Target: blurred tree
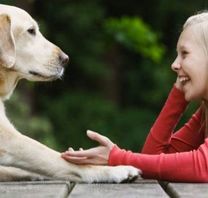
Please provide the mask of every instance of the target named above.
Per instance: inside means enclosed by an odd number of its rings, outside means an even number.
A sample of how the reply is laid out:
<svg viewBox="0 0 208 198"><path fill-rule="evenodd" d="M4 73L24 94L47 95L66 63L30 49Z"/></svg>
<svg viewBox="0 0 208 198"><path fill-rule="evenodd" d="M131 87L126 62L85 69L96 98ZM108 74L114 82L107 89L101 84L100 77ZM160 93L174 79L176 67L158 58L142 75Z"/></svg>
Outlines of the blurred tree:
<svg viewBox="0 0 208 198"><path fill-rule="evenodd" d="M125 100L128 100L128 105L129 104L135 104L130 102L127 97L123 97L126 95L130 98L134 98L134 95L132 95L125 89L122 90L122 85L127 84L128 88L126 89L135 92L137 86L132 86L136 79L141 79L140 74L145 75L143 69L148 70L144 67L139 67L140 61L134 65L126 65L126 62L132 63L135 62L127 59L132 53L139 57L141 61L143 57L144 58L148 58L154 62L154 64L159 63L161 59L164 52L164 47L158 43L158 37L140 18L130 17L123 17L119 19L113 18L107 19L104 25L104 31L109 35L109 41L107 42L108 46L106 51L108 59L106 65L113 71L111 77L107 76L106 82L107 89L111 96L114 96L114 101L118 104L127 103ZM145 86L140 91L146 93L147 90ZM148 78L154 80L153 76L153 72ZM137 100L138 103L141 103L141 100ZM131 73L131 68L133 68L133 73ZM139 71L135 73L136 69ZM139 92L139 97L141 97L140 94ZM118 49L123 49L122 51ZM131 83L133 79L133 83ZM117 97L117 101L115 100ZM125 55L128 54L128 56Z"/></svg>
<svg viewBox="0 0 208 198"><path fill-rule="evenodd" d="M23 83L18 87L20 91L9 104L8 110L20 129L30 131L32 136L57 148L64 149L70 145L74 147L86 147L91 145L83 133L89 128L99 131L110 137L122 146L130 149L137 150L142 146L144 139L161 107L176 77L170 70L170 64L176 55L175 48L182 24L187 17L199 10L205 9L208 5L207 1L203 0L194 1L190 0L179 1L153 0L143 1L133 0L129 1L107 0L43 0L1 0L0 2L13 5L17 5L29 11L38 21L42 32L47 38L61 47L71 58L70 64L66 71L62 81L47 84L39 83ZM194 105L189 112L196 107ZM24 120L29 121L24 124Z"/></svg>
<svg viewBox="0 0 208 198"><path fill-rule="evenodd" d="M72 57L72 62L65 75L70 77L65 79L65 82L59 82L56 88L48 87L49 97L39 93L39 101L40 109L44 109L45 116L50 117L54 127L54 135L62 146L71 145L86 147L91 144L84 139L80 140L80 136L89 128L103 132L114 138L126 146L137 145L137 148L141 147L142 143L152 121L155 113L149 109L143 106L145 99L141 100L137 100L141 94L144 95L149 92L143 82L141 85L131 83L132 77L140 79L148 69L142 66L142 61L150 57L149 65L158 64L164 51L164 47L158 42L158 37L139 17L107 18L105 8L100 1L91 0L89 1L70 2L59 4L56 0L50 5L37 1L39 12L45 19L50 18L50 23L47 24L47 30L49 37L57 43L61 43L66 49L71 48L70 56ZM131 131L133 136L139 138L130 138L130 140L123 139L122 132L127 130ZM154 73L150 73L147 78L154 82ZM54 26L59 30L58 35L53 34ZM140 92L136 92L138 86L142 86ZM59 15L54 15L53 12L63 13ZM44 12L47 6L48 13ZM76 29L76 34L72 31ZM144 123L150 124L145 126ZM39 92L41 90L38 85ZM138 131L141 131L139 136Z"/></svg>

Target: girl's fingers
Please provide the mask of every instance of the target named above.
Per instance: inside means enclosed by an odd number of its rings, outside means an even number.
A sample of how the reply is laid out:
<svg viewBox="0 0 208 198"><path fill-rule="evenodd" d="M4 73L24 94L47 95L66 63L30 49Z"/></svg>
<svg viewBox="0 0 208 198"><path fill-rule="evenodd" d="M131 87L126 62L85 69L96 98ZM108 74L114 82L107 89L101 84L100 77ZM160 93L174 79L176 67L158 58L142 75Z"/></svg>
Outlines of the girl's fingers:
<svg viewBox="0 0 208 198"><path fill-rule="evenodd" d="M85 150L73 151L67 151L63 154L70 156L79 157L92 157L96 155L97 155L98 151L98 148L97 147L95 148Z"/></svg>
<svg viewBox="0 0 208 198"><path fill-rule="evenodd" d="M62 156L64 159L71 163L72 163L80 165L92 164L97 165L101 165L101 163L95 159L83 157L78 157L66 156Z"/></svg>
<svg viewBox="0 0 208 198"><path fill-rule="evenodd" d="M74 151L74 150L71 146L70 148L69 146L68 151Z"/></svg>
<svg viewBox="0 0 208 198"><path fill-rule="evenodd" d="M99 133L89 130L87 130L87 135L89 138L98 142L102 145L104 146L108 146L109 142L111 142L108 138L104 136L99 134Z"/></svg>
<svg viewBox="0 0 208 198"><path fill-rule="evenodd" d="M62 155L63 158L68 161L72 163L79 164L87 164L87 160L86 162L87 158L85 157L75 157Z"/></svg>

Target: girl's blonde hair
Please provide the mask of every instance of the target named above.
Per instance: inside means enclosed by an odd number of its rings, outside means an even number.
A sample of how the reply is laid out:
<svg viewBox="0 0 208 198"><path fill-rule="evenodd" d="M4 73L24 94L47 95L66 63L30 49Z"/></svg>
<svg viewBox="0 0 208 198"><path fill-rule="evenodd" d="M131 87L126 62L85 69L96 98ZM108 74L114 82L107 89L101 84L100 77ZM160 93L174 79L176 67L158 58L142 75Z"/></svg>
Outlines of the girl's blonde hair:
<svg viewBox="0 0 208 198"><path fill-rule="evenodd" d="M208 11L202 11L204 12L197 13L197 14L192 16L187 19L183 26L183 30L185 30L187 28L192 27L193 35L195 35L196 39L196 40L201 47L203 48L205 55L207 55L207 59L208 57ZM202 111L203 113L201 123L202 121L202 127L205 126L204 132L204 136L207 137L208 137L208 101L203 100L201 104ZM208 68L208 65L207 66Z"/></svg>

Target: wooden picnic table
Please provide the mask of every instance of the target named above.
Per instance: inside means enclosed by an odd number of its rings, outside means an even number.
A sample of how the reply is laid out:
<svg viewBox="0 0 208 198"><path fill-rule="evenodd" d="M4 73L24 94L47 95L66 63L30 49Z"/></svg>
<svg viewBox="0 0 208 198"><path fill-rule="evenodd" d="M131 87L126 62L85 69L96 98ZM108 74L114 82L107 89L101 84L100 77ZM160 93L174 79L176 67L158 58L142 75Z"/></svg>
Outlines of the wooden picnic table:
<svg viewBox="0 0 208 198"><path fill-rule="evenodd" d="M208 197L208 184L184 183L177 183L159 182L155 180L150 180L138 179L132 183L112 184L108 184L104 183L100 184L93 184L75 183L64 181L46 181L24 182L0 182L0 198L98 198L102 197L107 198L138 198L136 197L145 198L154 198L179 197L196 198Z"/></svg>

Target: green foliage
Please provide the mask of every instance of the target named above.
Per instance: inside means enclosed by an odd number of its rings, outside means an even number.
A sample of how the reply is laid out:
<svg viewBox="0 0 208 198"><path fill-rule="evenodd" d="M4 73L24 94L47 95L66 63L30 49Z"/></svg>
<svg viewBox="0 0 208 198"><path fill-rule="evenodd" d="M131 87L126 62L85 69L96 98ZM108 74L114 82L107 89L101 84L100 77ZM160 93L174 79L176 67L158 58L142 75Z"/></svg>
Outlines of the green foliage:
<svg viewBox="0 0 208 198"><path fill-rule="evenodd" d="M62 95L48 103L48 98L44 99L45 103L44 105L46 108L54 127L55 127L54 135L60 143L60 149L66 149L66 145L71 146L77 149L80 147L85 148L89 147L94 144L88 140L85 133L87 129L95 130L111 138L120 145L130 149L134 149L138 150L141 149L143 143L146 135L148 132L153 119L156 116L150 111L146 110L129 108L127 109L121 109L117 106L111 102L105 100L98 95L80 92L75 93L69 93ZM59 135L64 133L64 135Z"/></svg>
<svg viewBox="0 0 208 198"><path fill-rule="evenodd" d="M149 26L142 21L139 17L122 17L119 19L114 18L108 19L107 19L104 25L106 30L108 34L112 36L115 40L131 50L132 50L137 53L144 56L145 58L149 58L156 62L160 61L164 52L164 48L158 41L158 37L155 32L152 31Z"/></svg>
<svg viewBox="0 0 208 198"><path fill-rule="evenodd" d="M41 21L45 20L44 21L44 28L46 35L58 45L60 45L65 52L68 53L72 61L70 67L73 72L73 76L77 77L77 71L81 75L88 79L95 78L100 78L101 75L108 72L105 67L101 60L102 53L105 51L104 46L105 38L103 38L103 33L100 28L100 24L104 19L105 9L100 5L100 1L96 0L82 1L71 1L70 3L67 1L61 3L55 0L52 4L51 1L46 1L49 2L45 4L41 2L42 8L38 7L38 12L41 16ZM59 13L55 15L54 13ZM71 80L67 78L66 80Z"/></svg>
<svg viewBox="0 0 208 198"><path fill-rule="evenodd" d="M33 138L53 148L57 148L57 143L54 138L52 131L53 127L48 118L40 115L31 115L31 112L30 107L23 97L19 92L15 92L10 100L6 102L8 115L10 119L14 124L20 132Z"/></svg>
<svg viewBox="0 0 208 198"><path fill-rule="evenodd" d="M10 4L14 3L14 0L1 0L0 3L3 4Z"/></svg>
<svg viewBox="0 0 208 198"><path fill-rule="evenodd" d="M82 93L80 92L76 93L67 93L55 99L48 103L48 98L43 99L45 100L44 106L47 110L47 114L50 115L50 118L55 128L54 134L59 142L61 143L63 149L66 145L70 145L74 147L85 147L90 144L86 142L85 135L85 131L90 128L96 130L105 131L109 131L111 123L115 121L113 120L116 112L116 107L99 97L95 95L91 95L88 93ZM65 135L59 135L64 134Z"/></svg>

